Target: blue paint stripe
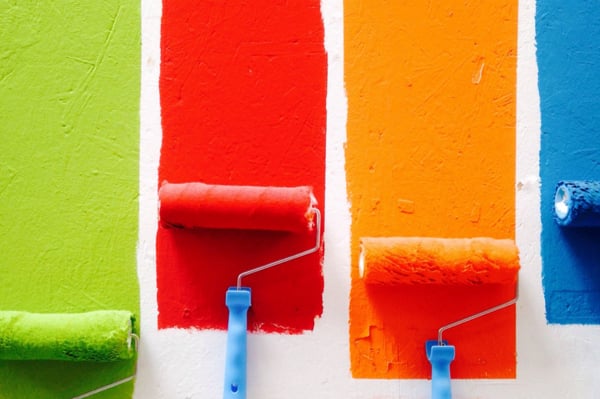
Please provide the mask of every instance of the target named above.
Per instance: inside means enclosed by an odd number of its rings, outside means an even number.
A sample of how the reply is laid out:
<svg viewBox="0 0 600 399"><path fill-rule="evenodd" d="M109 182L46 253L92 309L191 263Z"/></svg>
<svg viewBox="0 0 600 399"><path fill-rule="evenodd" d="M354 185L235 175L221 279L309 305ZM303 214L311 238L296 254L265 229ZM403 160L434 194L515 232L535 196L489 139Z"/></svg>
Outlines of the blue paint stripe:
<svg viewBox="0 0 600 399"><path fill-rule="evenodd" d="M540 153L542 236L542 275L548 322L563 324L600 324L600 229L585 228L571 229L559 227L553 219L554 196L556 184L561 180L600 180L600 102L598 97L600 89L600 8L595 0L566 2L562 0L537 0L536 27L537 51L542 128L541 149Z"/></svg>

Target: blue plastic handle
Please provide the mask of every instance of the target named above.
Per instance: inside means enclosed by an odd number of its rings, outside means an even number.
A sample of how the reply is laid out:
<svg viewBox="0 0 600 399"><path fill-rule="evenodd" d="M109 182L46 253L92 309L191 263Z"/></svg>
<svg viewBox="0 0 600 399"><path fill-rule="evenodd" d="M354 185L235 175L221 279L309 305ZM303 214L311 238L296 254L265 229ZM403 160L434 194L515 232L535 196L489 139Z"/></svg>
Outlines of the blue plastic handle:
<svg viewBox="0 0 600 399"><path fill-rule="evenodd" d="M242 288L230 287L226 293L226 305L229 311L225 373L223 399L245 399L247 391L247 375L246 371L247 367L247 311L251 304L251 293L249 288Z"/></svg>
<svg viewBox="0 0 600 399"><path fill-rule="evenodd" d="M426 341L426 351L427 357L432 366L432 391L431 399L452 399L450 372L450 363L455 359L455 347L450 345L439 345L438 340Z"/></svg>

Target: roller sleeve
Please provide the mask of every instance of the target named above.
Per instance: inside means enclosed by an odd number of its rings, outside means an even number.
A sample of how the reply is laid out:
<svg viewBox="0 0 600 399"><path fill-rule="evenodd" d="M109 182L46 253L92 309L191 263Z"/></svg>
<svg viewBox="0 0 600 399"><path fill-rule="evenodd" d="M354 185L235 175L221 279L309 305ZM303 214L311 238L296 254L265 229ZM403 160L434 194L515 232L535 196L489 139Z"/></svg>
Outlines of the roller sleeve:
<svg viewBox="0 0 600 399"><path fill-rule="evenodd" d="M363 237L361 241L361 251L359 263L359 271L366 284L377 285L456 284L460 285L507 284L516 282L519 268L519 259L518 250L513 240L508 239L478 238L436 238L414 237Z"/></svg>
<svg viewBox="0 0 600 399"><path fill-rule="evenodd" d="M212 185L199 182L183 183L170 183L166 182L161 185L159 192L159 213L161 224L166 227L225 229L263 230L297 232L305 232L313 227L313 216L312 208L316 202L309 186L285 187Z"/></svg>
<svg viewBox="0 0 600 399"><path fill-rule="evenodd" d="M562 181L557 184L555 191L554 212L554 218L558 225L562 227L600 227L600 182L596 181Z"/></svg>
<svg viewBox="0 0 600 399"><path fill-rule="evenodd" d="M20 311L0 311L0 359L7 360L54 360L106 362L130 359L134 356L134 345L132 332L133 316L130 312L117 310L104 310L81 313L32 313Z"/></svg>

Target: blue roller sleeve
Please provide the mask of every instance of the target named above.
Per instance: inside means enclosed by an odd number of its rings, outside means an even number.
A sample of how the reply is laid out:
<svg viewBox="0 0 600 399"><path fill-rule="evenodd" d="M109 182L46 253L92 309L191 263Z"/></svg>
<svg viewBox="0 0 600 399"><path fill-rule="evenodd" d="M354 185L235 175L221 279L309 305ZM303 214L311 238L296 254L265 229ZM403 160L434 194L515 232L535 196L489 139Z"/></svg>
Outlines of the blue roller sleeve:
<svg viewBox="0 0 600 399"><path fill-rule="evenodd" d="M567 227L600 227L600 182L596 181L562 181L557 184L555 191L554 211L554 219L560 226Z"/></svg>
<svg viewBox="0 0 600 399"><path fill-rule="evenodd" d="M251 293L249 288L240 288L232 287L227 290L226 297L226 305L229 310L226 359L225 369L224 390L223 399L245 399L247 391L246 375L247 361L247 311L251 304Z"/></svg>
<svg viewBox="0 0 600 399"><path fill-rule="evenodd" d="M439 345L437 340L426 341L426 351L427 357L432 366L432 391L431 399L452 399L450 372L450 363L454 360L455 354L455 347L450 345Z"/></svg>

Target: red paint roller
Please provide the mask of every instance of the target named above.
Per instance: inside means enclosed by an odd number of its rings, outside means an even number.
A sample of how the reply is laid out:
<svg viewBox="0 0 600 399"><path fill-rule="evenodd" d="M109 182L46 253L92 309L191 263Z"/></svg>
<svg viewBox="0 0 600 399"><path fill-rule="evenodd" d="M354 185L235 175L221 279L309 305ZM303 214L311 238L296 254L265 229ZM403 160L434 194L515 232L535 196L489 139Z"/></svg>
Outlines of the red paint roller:
<svg viewBox="0 0 600 399"><path fill-rule="evenodd" d="M160 209L159 214L162 226L169 227L223 229L266 230L296 232L305 232L314 226L314 217L313 206L316 201L309 186L287 187L241 186L223 185L211 185L200 182L180 183L170 183L166 182L161 185L159 192Z"/></svg>
<svg viewBox="0 0 600 399"><path fill-rule="evenodd" d="M473 286L485 284L516 284L520 266L518 251L514 241L506 239L481 238L454 238L394 237L361 238L361 252L359 262L359 272L365 283L373 286L394 285L414 285L425 284ZM444 342L441 334L446 330L513 305L518 299L518 289L513 299L446 325L439 329L437 340L428 340L425 344L426 356L432 367L431 399L451 399L450 374L450 364L455 356L455 347Z"/></svg>
<svg viewBox="0 0 600 399"><path fill-rule="evenodd" d="M238 186L220 185L211 185L200 182L181 183L177 184L164 182L159 191L159 213L161 224L166 227L218 229L270 230L300 233L315 229L315 244L312 248L246 271L238 275L237 286L229 288L226 293L226 305L229 310L225 372L225 380L223 394L223 399L245 399L247 391L246 353L247 339L247 311L251 304L251 292L249 287L242 287L241 281L244 277L316 252L320 247L320 236L321 218L311 188L307 186L291 187Z"/></svg>

